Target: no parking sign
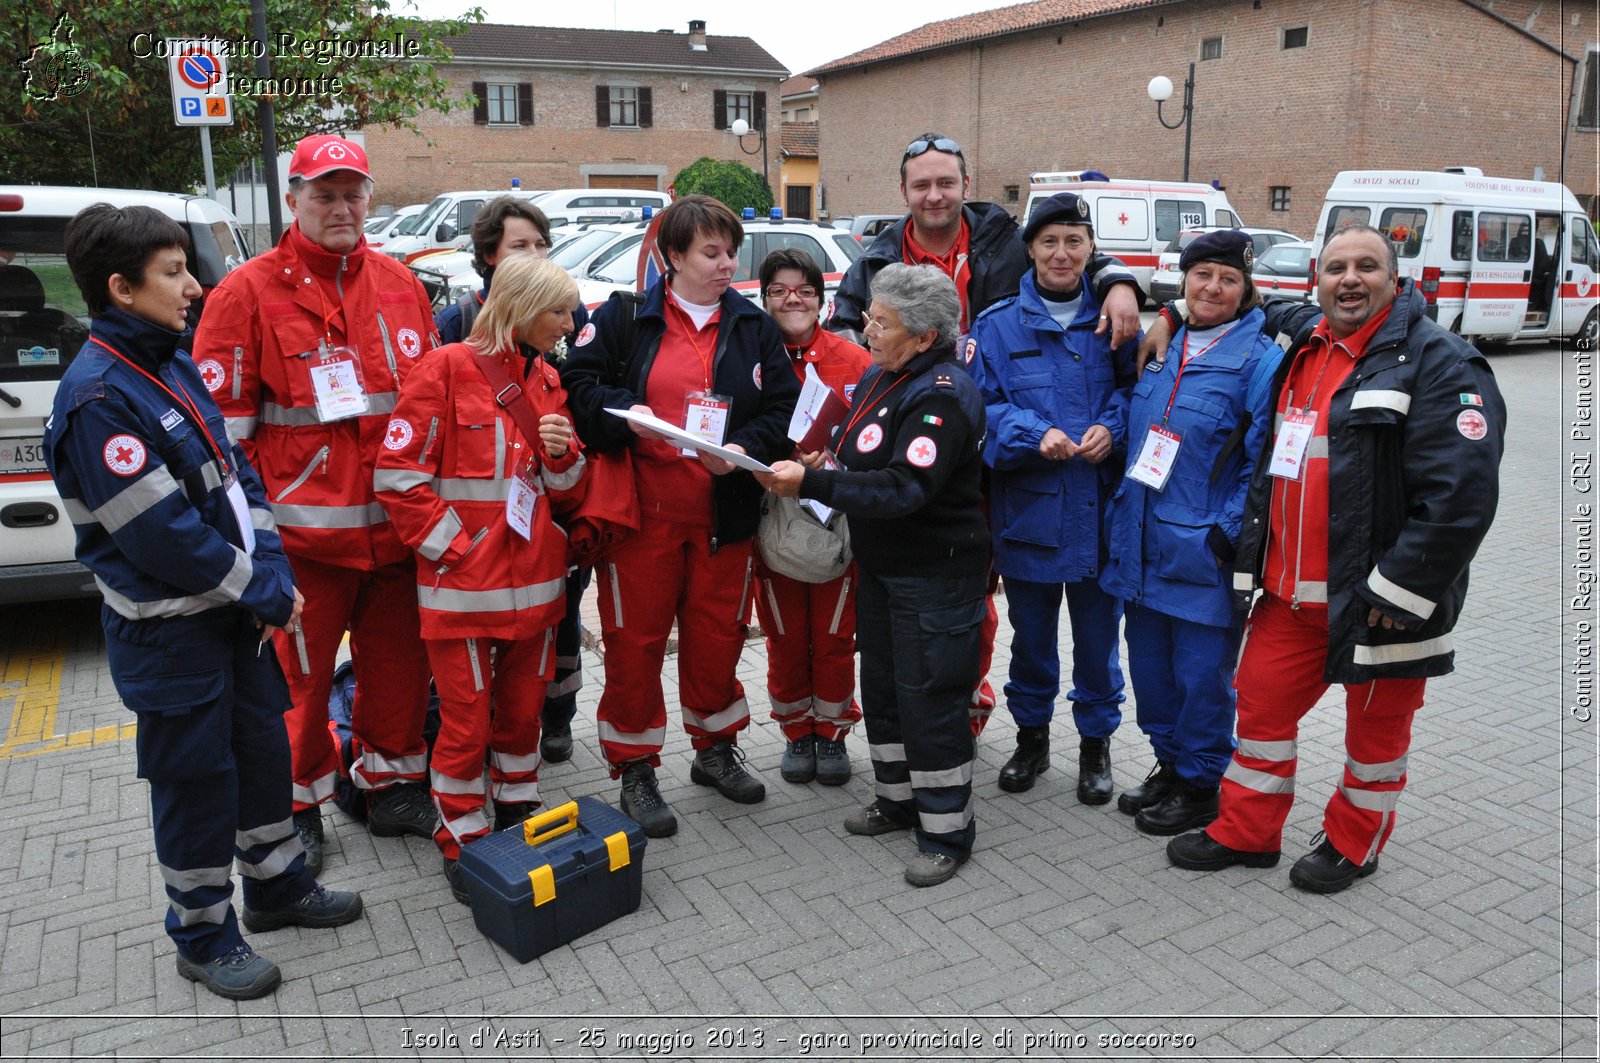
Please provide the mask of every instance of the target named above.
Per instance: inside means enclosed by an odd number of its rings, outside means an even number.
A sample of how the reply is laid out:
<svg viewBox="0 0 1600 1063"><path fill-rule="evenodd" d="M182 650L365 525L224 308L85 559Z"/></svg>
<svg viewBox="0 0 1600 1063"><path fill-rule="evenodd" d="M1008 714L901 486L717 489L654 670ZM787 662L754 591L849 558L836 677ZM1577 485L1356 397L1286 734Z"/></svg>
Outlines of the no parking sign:
<svg viewBox="0 0 1600 1063"><path fill-rule="evenodd" d="M181 126L231 125L233 121L231 98L226 91L227 81L226 51L220 43L201 39L169 38L167 53L176 125Z"/></svg>

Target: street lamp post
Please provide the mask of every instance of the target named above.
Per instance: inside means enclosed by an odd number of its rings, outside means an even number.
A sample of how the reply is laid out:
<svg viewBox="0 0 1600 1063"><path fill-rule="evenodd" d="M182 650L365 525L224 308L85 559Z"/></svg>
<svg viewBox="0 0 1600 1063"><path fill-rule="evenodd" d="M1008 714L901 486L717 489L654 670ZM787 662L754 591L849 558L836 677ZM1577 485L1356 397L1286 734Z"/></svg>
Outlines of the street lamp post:
<svg viewBox="0 0 1600 1063"><path fill-rule="evenodd" d="M1181 119L1174 123L1167 123L1162 112L1162 103L1170 99L1173 93L1173 84L1169 78L1162 76L1153 77L1147 87L1147 94L1157 105L1158 119L1165 128L1177 130L1181 125L1185 130L1183 173L1183 181L1189 181L1193 114L1193 103L1195 79L1195 62L1190 62L1188 76L1184 84L1184 94Z"/></svg>
<svg viewBox="0 0 1600 1063"><path fill-rule="evenodd" d="M740 150L746 154L753 155L760 154L762 161L762 177L770 192L771 186L768 171L767 144L767 133L765 127L754 131L745 119L739 118L731 122L730 131L737 139ZM759 146L755 149L746 148L743 138L752 132L756 132L759 137Z"/></svg>

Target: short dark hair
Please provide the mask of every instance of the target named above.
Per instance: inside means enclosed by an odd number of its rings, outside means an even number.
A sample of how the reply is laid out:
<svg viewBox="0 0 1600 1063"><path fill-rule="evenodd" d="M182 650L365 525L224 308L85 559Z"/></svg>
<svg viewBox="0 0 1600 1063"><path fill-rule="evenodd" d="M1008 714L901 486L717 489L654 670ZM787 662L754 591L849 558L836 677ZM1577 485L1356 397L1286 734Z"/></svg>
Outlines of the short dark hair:
<svg viewBox="0 0 1600 1063"><path fill-rule="evenodd" d="M937 132L930 131L922 134L915 138L908 144L908 148L921 142L926 142L931 146L926 150L933 151L941 150L932 146L936 141L945 140L955 145L955 140ZM945 154L951 154L957 158L961 177L965 181L968 177L966 162L961 150L958 146L954 151L940 151ZM907 165L911 158L920 156L920 152L918 156L903 155L900 165L900 183L905 185Z"/></svg>
<svg viewBox="0 0 1600 1063"><path fill-rule="evenodd" d="M525 200L509 195L502 195L492 200L479 210L470 228L473 251L473 267L486 284L493 270L485 258L496 251L504 234L506 218L519 217L530 222L536 227L548 245L551 241L551 229L549 221L543 211Z"/></svg>
<svg viewBox="0 0 1600 1063"><path fill-rule="evenodd" d="M111 306L108 285L112 276L120 274L133 286L142 285L149 260L159 251L176 247L189 254L191 242L184 228L177 222L154 208L143 206L119 208L103 202L84 208L68 224L65 231L65 254L74 280L91 314L100 316Z"/></svg>
<svg viewBox="0 0 1600 1063"><path fill-rule="evenodd" d="M788 269L802 272L806 283L816 288L820 295L824 288L823 272L808 253L796 248L782 248L769 253L762 262L759 268L760 286L763 294L778 272Z"/></svg>
<svg viewBox="0 0 1600 1063"><path fill-rule="evenodd" d="M669 277L673 273L669 254L685 255L693 245L697 234L703 232L727 237L736 251L743 242L744 232L741 222L729 207L714 198L698 194L688 194L677 199L663 211L657 235L657 244L667 265Z"/></svg>

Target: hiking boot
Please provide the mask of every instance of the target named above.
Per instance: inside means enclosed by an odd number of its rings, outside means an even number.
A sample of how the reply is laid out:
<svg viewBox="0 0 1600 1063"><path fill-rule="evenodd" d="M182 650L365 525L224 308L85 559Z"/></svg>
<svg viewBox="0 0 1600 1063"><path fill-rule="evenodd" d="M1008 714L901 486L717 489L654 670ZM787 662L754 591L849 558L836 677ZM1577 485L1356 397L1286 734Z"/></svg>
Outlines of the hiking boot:
<svg viewBox="0 0 1600 1063"><path fill-rule="evenodd" d="M538 806L532 802L506 802L494 801L494 831L500 831L521 826L524 821L532 815Z"/></svg>
<svg viewBox="0 0 1600 1063"><path fill-rule="evenodd" d="M319 805L293 813L293 823L305 853L304 867L306 871L314 877L318 876L323 867L324 855L324 834Z"/></svg>
<svg viewBox="0 0 1600 1063"><path fill-rule="evenodd" d="M676 818L663 798L658 787L654 770L648 763L634 763L625 769L621 778L622 785L620 803L623 813L639 823L648 837L668 837L677 832Z"/></svg>
<svg viewBox="0 0 1600 1063"><path fill-rule="evenodd" d="M903 823L887 814L875 802L851 813L844 821L845 829L851 834L861 836L873 836L910 829L910 824Z"/></svg>
<svg viewBox="0 0 1600 1063"><path fill-rule="evenodd" d="M1204 830L1174 838L1168 843L1167 852L1170 863L1179 868L1197 871L1214 871L1237 865L1255 868L1270 868L1276 866L1280 858L1279 851L1261 852L1236 850L1215 841Z"/></svg>
<svg viewBox="0 0 1600 1063"><path fill-rule="evenodd" d="M1118 795L1117 803L1119 811L1130 816L1135 815L1140 809L1159 802L1172 788L1179 778L1173 765L1158 762L1140 786Z"/></svg>
<svg viewBox="0 0 1600 1063"><path fill-rule="evenodd" d="M427 839L432 839L437 823L437 811L426 788L417 783L401 783L370 793L368 799L368 825L372 834L382 837L409 835Z"/></svg>
<svg viewBox="0 0 1600 1063"><path fill-rule="evenodd" d="M817 772L817 759L816 740L814 735L807 735L789 741L780 763L780 775L786 781L792 783L804 783L812 781Z"/></svg>
<svg viewBox="0 0 1600 1063"><path fill-rule="evenodd" d="M313 928L330 928L345 925L359 918L363 910L363 902L359 893L352 891L331 891L317 884L297 901L279 908L259 910L244 907L240 918L246 929L254 933L264 932L290 926Z"/></svg>
<svg viewBox="0 0 1600 1063"><path fill-rule="evenodd" d="M746 769L744 751L730 741L724 740L698 752L691 765L690 778L695 784L713 787L726 798L741 804L759 803L765 799L765 785Z"/></svg>
<svg viewBox="0 0 1600 1063"><path fill-rule="evenodd" d="M462 872L459 867L459 861L443 857L443 869L451 894L456 901L462 904L470 904L469 896Z"/></svg>
<svg viewBox="0 0 1600 1063"><path fill-rule="evenodd" d="M1369 876L1377 870L1378 862L1377 856L1364 864L1357 864L1342 855L1324 834L1319 834L1320 841L1310 853L1296 861L1290 871L1290 883L1303 890L1321 894L1330 894L1342 891L1359 879Z"/></svg>
<svg viewBox="0 0 1600 1063"><path fill-rule="evenodd" d="M1136 828L1145 833L1161 836L1178 834L1207 826L1217 818L1219 810L1219 791L1217 787L1205 788L1198 787L1181 778L1158 803L1139 809L1135 816Z"/></svg>
<svg viewBox="0 0 1600 1063"><path fill-rule="evenodd" d="M254 952L248 944L240 943L231 950L208 962L192 961L179 952L176 961L177 972L190 981L199 983L216 995L233 1000L249 1000L268 995L278 987L281 981L281 972L274 963Z"/></svg>
<svg viewBox="0 0 1600 1063"><path fill-rule="evenodd" d="M561 763L569 760L573 752L573 741L570 719L559 723L548 721L544 723L540 741L540 752L544 761L552 763Z"/></svg>
<svg viewBox="0 0 1600 1063"><path fill-rule="evenodd" d="M852 773L852 765L842 737L837 739L826 739L818 738L816 742L816 780L819 784L827 786L841 786L848 781Z"/></svg>
<svg viewBox="0 0 1600 1063"><path fill-rule="evenodd" d="M915 887L927 887L941 884L952 878L965 859L953 857L942 853L919 851L906 865L904 877L909 884Z"/></svg>
<svg viewBox="0 0 1600 1063"><path fill-rule="evenodd" d="M1019 727L1017 731L1017 748L1000 772L998 782L1000 788L1008 792L1024 792L1032 788L1038 776L1049 769L1049 725Z"/></svg>
<svg viewBox="0 0 1600 1063"><path fill-rule="evenodd" d="M1085 738L1080 739L1079 776L1077 787L1077 798L1080 803L1088 805L1101 805L1109 802L1114 790L1109 753L1110 738Z"/></svg>

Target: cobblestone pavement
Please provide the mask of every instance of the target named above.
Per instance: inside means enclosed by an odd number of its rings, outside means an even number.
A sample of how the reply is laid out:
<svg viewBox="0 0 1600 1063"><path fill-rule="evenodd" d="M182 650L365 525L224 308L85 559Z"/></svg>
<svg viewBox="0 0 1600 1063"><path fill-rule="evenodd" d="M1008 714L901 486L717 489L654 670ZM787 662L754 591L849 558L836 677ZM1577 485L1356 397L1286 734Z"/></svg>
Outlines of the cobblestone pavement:
<svg viewBox="0 0 1600 1063"><path fill-rule="evenodd" d="M220 1000L178 977L161 923L164 899L153 853L146 790L134 773L131 728L105 667L92 603L0 609L0 711L9 721L0 756L0 1055L49 1057L366 1059L473 1056L747 1058L1594 1059L1596 1044L1596 727L1565 712L1563 682L1573 556L1564 498L1573 368L1563 351L1538 346L1494 355L1512 417L1499 517L1475 567L1454 676L1433 683L1419 718L1400 826L1377 874L1337 897L1312 897L1288 886L1287 864L1308 846L1343 760L1337 692L1305 720L1299 793L1278 869L1193 875L1169 868L1161 840L1139 835L1113 805L1090 809L1074 801L1075 739L1065 707L1055 722L1056 767L1027 795L1001 794L994 780L1012 745L1013 726L1002 710L978 745L978 852L950 885L914 891L900 879L909 839L847 837L841 819L871 796L863 738L850 738L858 775L843 789L783 784L777 773L782 737L765 715L763 648L750 642L740 671L758 715L743 744L769 785L765 803L739 807L688 781L688 740L670 736L661 777L682 829L647 848L640 910L524 966L486 940L445 888L431 842L376 838L340 814L330 815L326 884L364 892L367 918L335 931L281 930L251 938L286 974L276 997L242 1004ZM574 760L543 772L546 802L618 794L598 759L593 714L602 669L589 653ZM1119 788L1138 783L1149 761L1131 713L1112 745ZM1004 681L1009 633L1002 629L994 676Z"/></svg>

